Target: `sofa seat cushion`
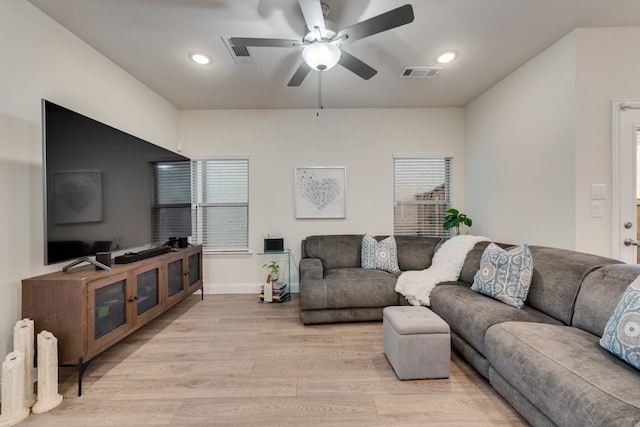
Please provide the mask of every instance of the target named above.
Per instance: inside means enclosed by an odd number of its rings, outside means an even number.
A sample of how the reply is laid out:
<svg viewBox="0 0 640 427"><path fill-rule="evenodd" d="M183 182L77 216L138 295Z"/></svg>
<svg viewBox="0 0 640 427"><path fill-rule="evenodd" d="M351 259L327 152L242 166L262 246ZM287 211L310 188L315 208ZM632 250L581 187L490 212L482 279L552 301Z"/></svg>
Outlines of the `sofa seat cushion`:
<svg viewBox="0 0 640 427"><path fill-rule="evenodd" d="M437 286L431 293L431 309L447 322L453 331L471 345L481 354L485 354L485 334L488 328L495 324L506 321L517 321L540 322L559 324L557 320L526 305L523 309L519 309L473 291L467 285L460 282L448 282L450 283Z"/></svg>
<svg viewBox="0 0 640 427"><path fill-rule="evenodd" d="M398 295L395 291L396 276L385 271L359 268L342 268L325 270L324 281L324 298L326 302L322 308L380 307L392 305L397 305L399 300Z"/></svg>
<svg viewBox="0 0 640 427"><path fill-rule="evenodd" d="M598 337L580 329L566 326L523 322L505 322L490 327L485 338L486 355L492 367L528 400L545 414L557 425L570 426L633 426L640 421L640 373L599 346Z"/></svg>

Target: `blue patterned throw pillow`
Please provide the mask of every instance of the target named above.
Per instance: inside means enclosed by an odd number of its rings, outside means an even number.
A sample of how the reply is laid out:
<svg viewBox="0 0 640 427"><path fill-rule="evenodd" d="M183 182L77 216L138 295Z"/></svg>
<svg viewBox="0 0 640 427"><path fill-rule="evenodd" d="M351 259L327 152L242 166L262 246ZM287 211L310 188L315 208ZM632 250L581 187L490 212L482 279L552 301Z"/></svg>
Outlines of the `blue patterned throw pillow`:
<svg viewBox="0 0 640 427"><path fill-rule="evenodd" d="M361 260L361 264L362 268L371 269L378 269L390 272L395 272L399 271L396 242L394 237L390 236L378 242L375 238L367 234L365 234L362 241Z"/></svg>
<svg viewBox="0 0 640 427"><path fill-rule="evenodd" d="M599 344L614 355L618 357L637 369L640 369L640 277L629 285L621 297L612 315L607 323L602 337Z"/></svg>
<svg viewBox="0 0 640 427"><path fill-rule="evenodd" d="M490 243L484 251L481 259L480 268L474 277L474 281L471 289L505 303L521 309L524 305L531 283L533 272L533 259L527 244L506 251L493 243Z"/></svg>

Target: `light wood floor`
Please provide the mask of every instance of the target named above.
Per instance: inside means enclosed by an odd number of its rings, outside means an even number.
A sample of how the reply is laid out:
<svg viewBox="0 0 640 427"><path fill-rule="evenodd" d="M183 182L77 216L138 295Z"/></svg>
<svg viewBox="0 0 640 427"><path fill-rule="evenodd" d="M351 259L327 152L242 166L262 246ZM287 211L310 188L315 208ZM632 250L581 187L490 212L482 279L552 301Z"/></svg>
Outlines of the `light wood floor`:
<svg viewBox="0 0 640 427"><path fill-rule="evenodd" d="M382 322L305 326L300 322L297 298L285 304L259 304L254 295L206 295L202 302L198 293L92 361L84 375L83 396L78 398L74 368L60 368L60 391L65 397L60 406L45 414L32 414L19 426L133 426L137 425L206 426L390 426L527 425L475 370L454 353L450 379L443 380L398 381L382 350Z"/></svg>

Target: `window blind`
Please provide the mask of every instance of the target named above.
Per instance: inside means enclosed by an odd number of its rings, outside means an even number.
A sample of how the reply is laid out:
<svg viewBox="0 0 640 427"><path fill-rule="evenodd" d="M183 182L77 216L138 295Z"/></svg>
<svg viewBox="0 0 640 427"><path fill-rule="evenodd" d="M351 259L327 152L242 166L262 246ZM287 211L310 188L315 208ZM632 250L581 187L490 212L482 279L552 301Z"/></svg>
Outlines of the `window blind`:
<svg viewBox="0 0 640 427"><path fill-rule="evenodd" d="M444 237L449 237L451 233L443 228L446 212L451 207L451 164L454 157L446 156L436 156L432 157L394 157L394 233L398 235L410 235Z"/></svg>
<svg viewBox="0 0 640 427"><path fill-rule="evenodd" d="M193 221L195 225L194 235L198 244L202 244L204 250L215 251L248 251L249 193L249 159L208 159L206 160L196 160L192 161L194 198Z"/></svg>
<svg viewBox="0 0 640 427"><path fill-rule="evenodd" d="M191 192L184 190L191 188L191 164L187 161L179 162L158 162L152 164L152 236L153 242L158 243L164 242L170 237L182 237L191 236Z"/></svg>

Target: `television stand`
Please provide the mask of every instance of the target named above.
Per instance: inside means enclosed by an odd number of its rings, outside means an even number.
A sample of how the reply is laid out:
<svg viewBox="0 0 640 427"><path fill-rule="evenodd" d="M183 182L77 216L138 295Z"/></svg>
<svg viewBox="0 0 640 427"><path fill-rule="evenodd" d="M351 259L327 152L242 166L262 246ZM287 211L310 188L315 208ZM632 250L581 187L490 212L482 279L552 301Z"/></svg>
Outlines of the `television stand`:
<svg viewBox="0 0 640 427"><path fill-rule="evenodd" d="M111 270L111 267L89 257L81 257L69 264L64 267L62 271L65 272L71 268L81 263L86 262L91 264L99 268L107 271Z"/></svg>
<svg viewBox="0 0 640 427"><path fill-rule="evenodd" d="M203 287L202 245L179 249L154 258L122 265L112 265L110 271L97 270L87 265L72 269L67 272L58 271L22 280L22 318L33 319L36 333L46 329L58 339L58 365L63 366L77 366L78 378L78 395L82 394L82 378L90 361L98 355L126 337L141 328Z"/></svg>

